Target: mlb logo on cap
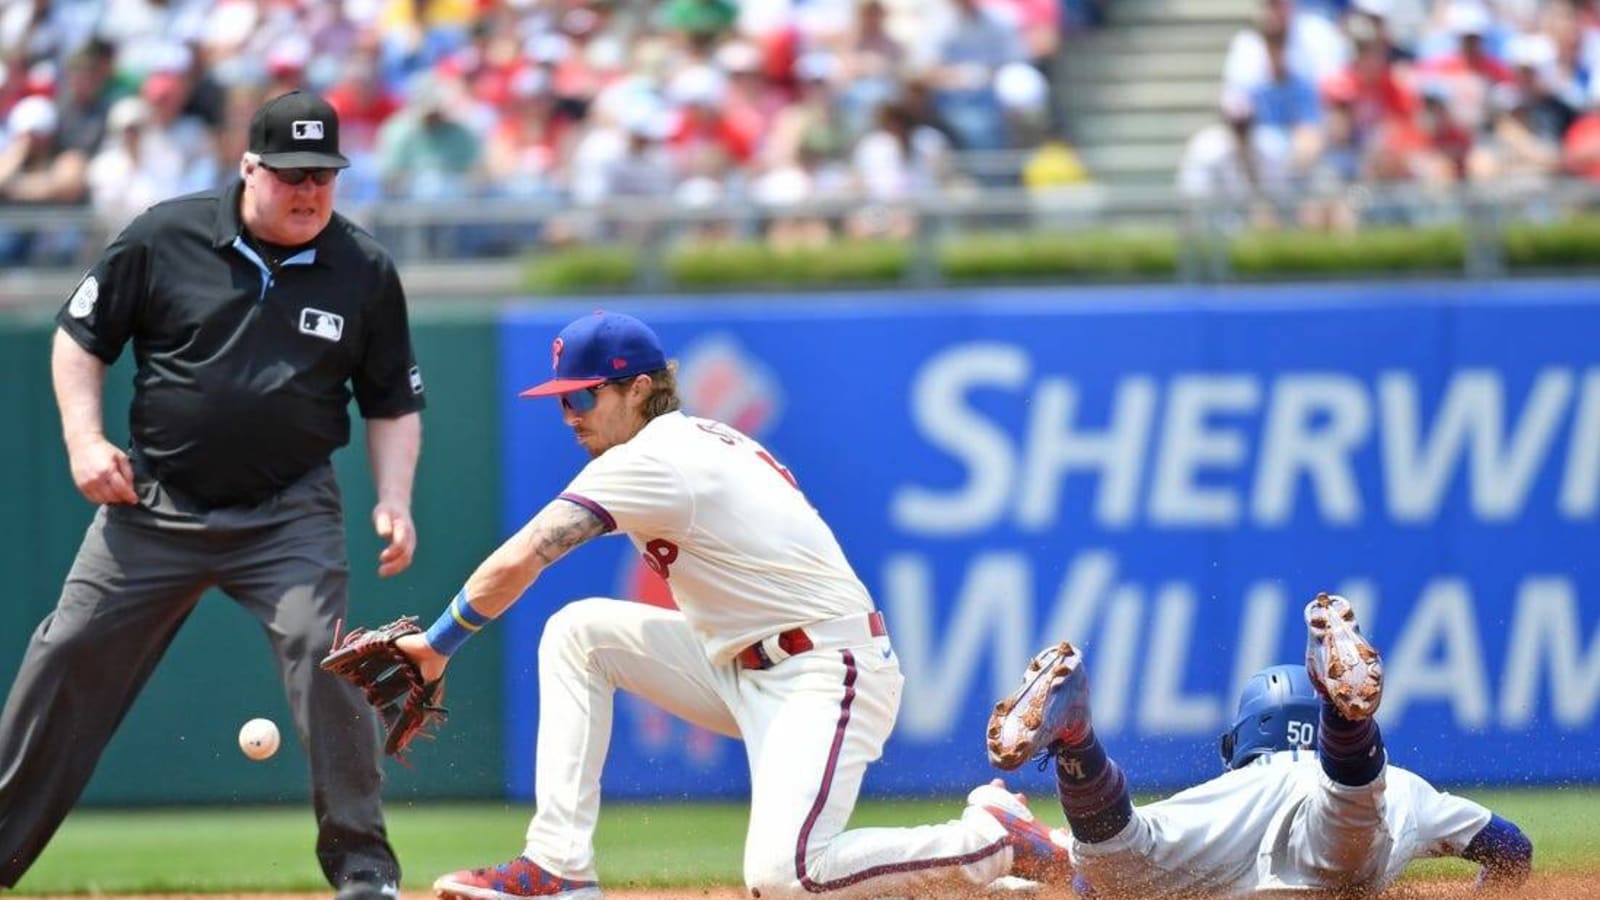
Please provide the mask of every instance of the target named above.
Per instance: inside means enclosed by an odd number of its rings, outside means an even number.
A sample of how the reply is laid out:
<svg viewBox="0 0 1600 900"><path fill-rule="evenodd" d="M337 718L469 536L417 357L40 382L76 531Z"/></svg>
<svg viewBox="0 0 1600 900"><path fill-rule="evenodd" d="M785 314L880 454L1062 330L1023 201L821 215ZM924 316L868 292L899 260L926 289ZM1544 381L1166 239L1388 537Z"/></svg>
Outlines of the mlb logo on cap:
<svg viewBox="0 0 1600 900"><path fill-rule="evenodd" d="M666 368L666 359L658 336L639 319L625 314L599 310L568 325L555 340L552 347L553 378L519 393L523 397L554 396L579 390L609 381L619 380Z"/></svg>
<svg viewBox="0 0 1600 900"><path fill-rule="evenodd" d="M339 152L339 123L337 114L331 105L317 95L297 90L269 99L258 108L249 124L248 149L259 156L263 165L278 169L305 168L346 168L350 161Z"/></svg>

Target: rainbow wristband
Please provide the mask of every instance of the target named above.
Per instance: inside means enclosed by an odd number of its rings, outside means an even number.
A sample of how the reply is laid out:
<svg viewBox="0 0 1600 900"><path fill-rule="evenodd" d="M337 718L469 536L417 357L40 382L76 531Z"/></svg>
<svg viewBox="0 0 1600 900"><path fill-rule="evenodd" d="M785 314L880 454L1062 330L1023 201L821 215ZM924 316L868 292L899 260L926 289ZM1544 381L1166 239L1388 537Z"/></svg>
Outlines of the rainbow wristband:
<svg viewBox="0 0 1600 900"><path fill-rule="evenodd" d="M476 611L470 604L465 587L463 588L427 631L425 637L431 647L437 652L447 657L451 656L473 635L492 620Z"/></svg>

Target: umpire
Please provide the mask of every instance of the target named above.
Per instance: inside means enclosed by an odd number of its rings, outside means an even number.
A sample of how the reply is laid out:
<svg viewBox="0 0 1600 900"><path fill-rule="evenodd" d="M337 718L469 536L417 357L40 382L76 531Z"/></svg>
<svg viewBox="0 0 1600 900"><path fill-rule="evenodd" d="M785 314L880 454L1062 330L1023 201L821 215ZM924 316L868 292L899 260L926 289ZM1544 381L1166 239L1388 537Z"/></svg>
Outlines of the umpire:
<svg viewBox="0 0 1600 900"><path fill-rule="evenodd" d="M346 610L348 577L340 494L329 456L349 440L351 392L365 418L377 499L372 522L384 541L378 574L391 576L408 568L416 542L409 502L421 438L422 381L413 356L403 292L392 261L374 239L332 210L335 176L349 163L338 151L338 120L332 107L315 95L295 91L267 101L254 115L237 183L158 204L133 221L107 248L58 315L50 365L73 477L84 497L101 506L86 534L54 610L34 632L0 718L0 887L12 887L32 864L81 794L106 744L204 590L217 586L261 622L277 662L299 734L309 753L320 865L341 900L392 897L400 874L379 807L382 778L376 721L359 692L317 666ZM131 339L137 364L127 453L107 441L101 424L104 372Z"/></svg>

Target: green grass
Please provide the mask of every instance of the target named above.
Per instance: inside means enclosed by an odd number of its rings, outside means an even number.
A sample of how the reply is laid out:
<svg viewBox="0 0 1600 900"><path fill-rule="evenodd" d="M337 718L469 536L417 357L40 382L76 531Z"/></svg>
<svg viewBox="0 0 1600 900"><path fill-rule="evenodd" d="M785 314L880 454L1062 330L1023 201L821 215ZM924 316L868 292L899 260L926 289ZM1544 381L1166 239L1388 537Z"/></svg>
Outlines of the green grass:
<svg viewBox="0 0 1600 900"><path fill-rule="evenodd" d="M17 888L18 893L289 892L325 890L312 854L314 835L309 810L301 807L110 811L86 810L70 817L39 862ZM747 813L744 804L620 805L606 806L596 840L602 881L614 887L737 885ZM461 867L502 861L518 853L530 810L519 804L389 806L390 834L405 866L407 889L424 889L438 873ZM1600 871L1600 789L1461 792L1519 823L1535 841L1537 869L1544 871ZM942 821L960 813L959 800L864 803L851 823L856 826L911 825ZM1465 876L1471 867L1458 861L1419 862L1410 872L1419 877ZM1061 817L1046 810L1041 817L1056 824Z"/></svg>

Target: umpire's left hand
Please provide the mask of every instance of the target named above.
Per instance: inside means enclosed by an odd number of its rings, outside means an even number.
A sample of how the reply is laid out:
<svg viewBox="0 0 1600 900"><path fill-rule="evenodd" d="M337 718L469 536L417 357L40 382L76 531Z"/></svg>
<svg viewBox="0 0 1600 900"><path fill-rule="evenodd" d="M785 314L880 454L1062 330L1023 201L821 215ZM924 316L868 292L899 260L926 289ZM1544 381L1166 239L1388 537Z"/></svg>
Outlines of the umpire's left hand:
<svg viewBox="0 0 1600 900"><path fill-rule="evenodd" d="M409 509L398 504L381 502L374 507L373 516L375 531L380 538L389 542L379 557L378 576L385 578L401 573L411 564L416 544L416 531Z"/></svg>

